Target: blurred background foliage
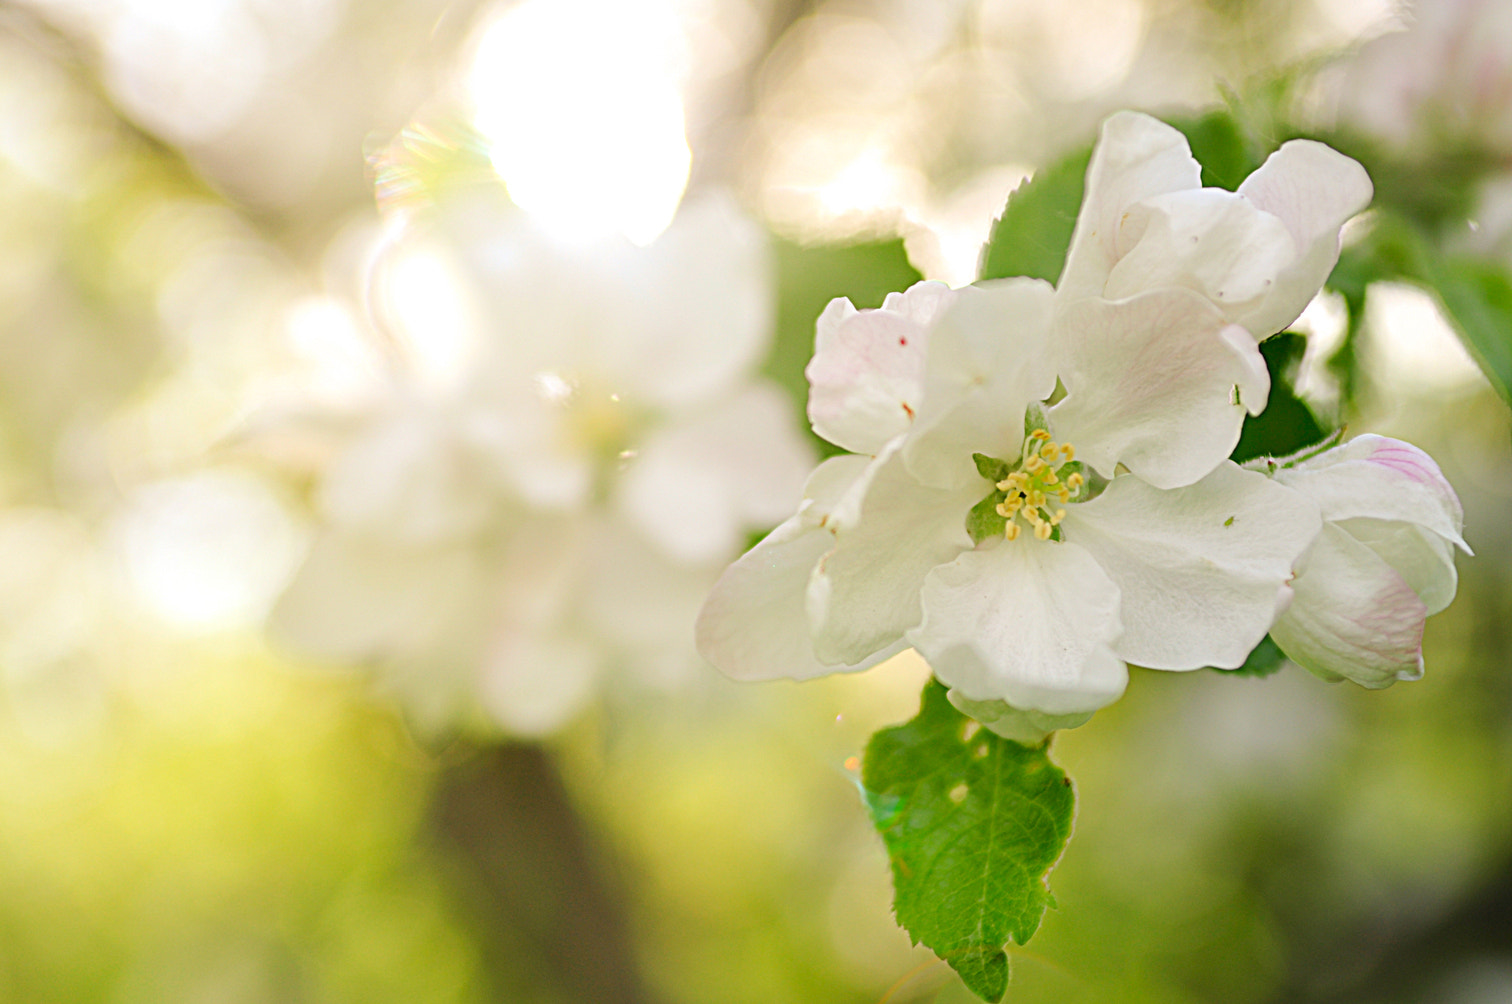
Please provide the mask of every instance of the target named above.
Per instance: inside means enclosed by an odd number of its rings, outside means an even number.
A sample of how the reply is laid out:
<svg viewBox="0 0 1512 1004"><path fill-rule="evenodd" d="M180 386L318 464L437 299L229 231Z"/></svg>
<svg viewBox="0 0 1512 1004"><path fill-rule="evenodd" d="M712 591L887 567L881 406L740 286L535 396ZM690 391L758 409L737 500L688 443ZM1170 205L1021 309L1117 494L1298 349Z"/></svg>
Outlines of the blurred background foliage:
<svg viewBox="0 0 1512 1004"><path fill-rule="evenodd" d="M0 1000L61 1002L879 1002L969 1000L951 975L892 924L885 856L862 811L852 761L871 731L910 717L927 670L907 655L858 677L746 687L708 676L676 696L621 694L541 746L419 731L356 675L310 665L269 643L260 624L310 540L306 443L247 449L259 416L340 388L311 367L334 304L364 305L354 261L386 208L493 180L488 141L476 52L509 3L432 0L33 0L0 4L0 812ZM1096 122L1115 107L1148 108L1186 127L1215 184L1231 187L1281 139L1316 135L1366 162L1378 186L1377 208L1354 228L1330 289L1265 354L1281 384L1239 449L1278 453L1339 425L1408 438L1434 455L1464 500L1469 543L1458 601L1428 624L1425 679L1379 692L1325 685L1290 665L1269 678L1137 672L1125 699L1053 747L1081 795L1075 836L1052 878L1057 902L1029 950L1015 953L1011 1001L1486 1003L1512 1000L1512 447L1505 399L1512 381L1512 244L1501 99L1512 92L1512 30L1483 27L1473 59L1483 91L1434 106L1416 72L1405 141L1348 114L1352 62L1369 40L1415 22L1386 0L684 0L623 9L672 19L686 44L673 73L690 156L688 189L729 187L773 233L778 331L766 369L800 404L814 318L833 295L870 307L920 275L965 283L1009 191L1036 168L1074 194ZM643 144L573 120L594 169L630 178ZM614 51L589 91L608 95L637 67L668 71L662 56ZM1419 25L1497 6L1424 0ZM1053 234L1014 270L1054 274ZM1041 209L1069 234L1064 191Z"/></svg>

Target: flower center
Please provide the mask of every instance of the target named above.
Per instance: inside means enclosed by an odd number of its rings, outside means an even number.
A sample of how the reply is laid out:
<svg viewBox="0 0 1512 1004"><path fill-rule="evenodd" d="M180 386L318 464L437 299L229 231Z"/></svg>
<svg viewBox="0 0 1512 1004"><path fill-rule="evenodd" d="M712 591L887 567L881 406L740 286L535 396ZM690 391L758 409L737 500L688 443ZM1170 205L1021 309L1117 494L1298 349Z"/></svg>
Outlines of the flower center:
<svg viewBox="0 0 1512 1004"><path fill-rule="evenodd" d="M1019 468L996 483L997 489L1005 493L1005 499L996 505L996 513L1005 519L1004 536L1011 541L1017 539L1024 528L1029 528L1037 540L1049 540L1066 513L1065 508L1052 508L1052 502L1067 503L1086 481L1078 466L1073 464L1075 451L1071 443L1055 443L1046 429L1037 428L1026 438L1022 452L1023 460ZM1070 463L1075 469L1062 471Z"/></svg>

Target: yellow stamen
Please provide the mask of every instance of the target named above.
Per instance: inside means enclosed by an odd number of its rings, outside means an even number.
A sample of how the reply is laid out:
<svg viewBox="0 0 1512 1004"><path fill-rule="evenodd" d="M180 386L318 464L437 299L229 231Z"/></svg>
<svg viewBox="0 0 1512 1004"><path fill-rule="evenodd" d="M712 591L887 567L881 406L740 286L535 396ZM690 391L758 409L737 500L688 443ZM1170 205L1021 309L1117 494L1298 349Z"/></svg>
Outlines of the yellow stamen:
<svg viewBox="0 0 1512 1004"><path fill-rule="evenodd" d="M1082 473L1057 470L1075 455L1073 445L1054 441L1047 429L1035 429L1026 435L1019 469L1005 475L995 486L1006 495L996 507L996 512L1005 519L1004 537L1009 541L1017 539L1025 529L1031 529L1037 540L1049 540L1056 536L1055 528L1066 516L1066 508L1048 508L1052 505L1070 503L1087 480Z"/></svg>

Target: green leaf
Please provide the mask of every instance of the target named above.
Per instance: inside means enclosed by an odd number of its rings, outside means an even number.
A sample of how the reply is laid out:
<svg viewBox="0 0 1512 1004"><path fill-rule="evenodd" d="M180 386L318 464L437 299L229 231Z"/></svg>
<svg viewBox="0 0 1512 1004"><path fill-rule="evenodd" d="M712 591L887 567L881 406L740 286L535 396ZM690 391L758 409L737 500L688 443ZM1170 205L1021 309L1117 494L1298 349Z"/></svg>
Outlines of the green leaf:
<svg viewBox="0 0 1512 1004"><path fill-rule="evenodd" d="M1270 676L1279 671L1286 662L1286 657L1268 634L1252 651L1241 666L1232 670L1211 667L1214 671L1227 675L1261 678Z"/></svg>
<svg viewBox="0 0 1512 1004"><path fill-rule="evenodd" d="M1456 255L1430 266L1427 277L1465 345L1504 402L1512 404L1512 280L1505 267L1497 263Z"/></svg>
<svg viewBox="0 0 1512 1004"><path fill-rule="evenodd" d="M1247 141L1244 131L1232 113L1226 110L1215 110L1195 119L1174 120L1170 123L1185 135L1192 153L1202 166L1201 182L1203 186L1222 188L1229 191L1235 191L1249 174L1263 163L1263 157L1257 158L1252 144Z"/></svg>
<svg viewBox="0 0 1512 1004"><path fill-rule="evenodd" d="M774 239L778 299L774 345L762 372L785 388L801 415L806 407L808 390L804 370L813 353L816 319L835 297L849 297L858 309L879 307L889 292L905 290L922 277L909 262L901 241L841 245L806 246ZM815 436L812 440L824 456L844 452Z"/></svg>
<svg viewBox="0 0 1512 1004"><path fill-rule="evenodd" d="M1083 195L1084 180L1091 153L1088 147L1049 167L1038 171L1011 194L1002 214L994 224L979 261L979 279L1027 276L1056 282L1062 269Z"/></svg>
<svg viewBox="0 0 1512 1004"><path fill-rule="evenodd" d="M1230 458L1239 463L1261 456L1285 456L1296 452L1324 438L1329 432L1307 404L1295 393L1294 384L1306 346L1305 336L1292 332L1283 332L1263 342L1259 347L1270 374L1271 388L1266 409L1257 416L1246 416L1240 438Z"/></svg>
<svg viewBox="0 0 1512 1004"><path fill-rule="evenodd" d="M1366 291L1372 282L1393 280L1410 282L1435 294L1447 317L1497 393L1512 405L1512 276L1503 264L1461 254L1441 256L1424 230L1402 214L1381 211L1364 245L1345 250L1328 284L1345 296L1350 316L1349 336L1330 366L1336 369L1354 365L1354 340L1363 319Z"/></svg>
<svg viewBox="0 0 1512 1004"><path fill-rule="evenodd" d="M1024 944L1036 932L1046 907L1052 903L1045 877L1060 856L1071 832L1075 798L1070 779L1048 759L1046 746L1026 747L985 730L950 705L945 687L933 680L924 689L919 715L907 723L873 734L863 760L862 777L868 809L891 857L897 919L916 943L922 942L953 967L972 991L989 1002L1001 1001L1010 975L1006 943Z"/></svg>

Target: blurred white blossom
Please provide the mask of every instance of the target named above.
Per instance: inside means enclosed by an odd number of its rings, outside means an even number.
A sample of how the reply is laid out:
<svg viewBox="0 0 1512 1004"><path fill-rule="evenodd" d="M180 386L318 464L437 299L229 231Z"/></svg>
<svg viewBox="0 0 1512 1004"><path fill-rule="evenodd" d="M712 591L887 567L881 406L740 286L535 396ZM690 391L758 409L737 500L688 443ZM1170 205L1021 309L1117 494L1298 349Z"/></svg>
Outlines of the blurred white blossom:
<svg viewBox="0 0 1512 1004"><path fill-rule="evenodd" d="M351 422L334 458L320 471L315 498L322 529L304 566L275 611L274 628L303 650L335 661L373 663L423 720L447 722L479 705L505 730L530 735L551 732L581 708L605 674L624 670L653 685L675 683L696 663L690 625L703 592L751 531L772 525L790 511L812 458L778 389L751 374L769 345L772 312L766 247L758 229L719 198L688 204L656 242L642 249L619 237L595 243L560 243L499 197L483 195L413 217L374 267L375 312L392 337L392 373Z"/></svg>
<svg viewBox="0 0 1512 1004"><path fill-rule="evenodd" d="M1502 151L1512 150L1512 6L1501 0L1418 0L1402 27L1368 42L1345 66L1338 108L1344 120L1403 150L1445 143L1456 145L1475 144Z"/></svg>

